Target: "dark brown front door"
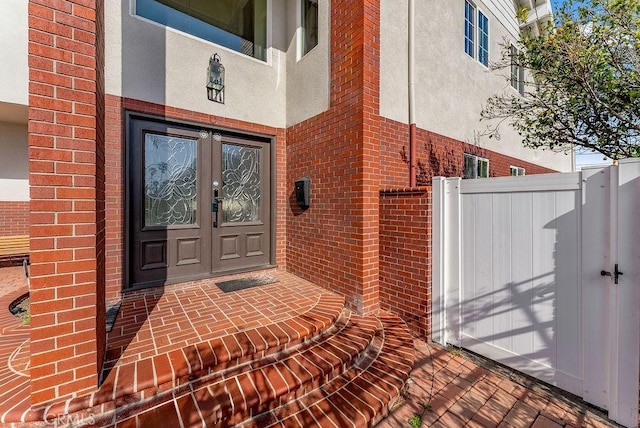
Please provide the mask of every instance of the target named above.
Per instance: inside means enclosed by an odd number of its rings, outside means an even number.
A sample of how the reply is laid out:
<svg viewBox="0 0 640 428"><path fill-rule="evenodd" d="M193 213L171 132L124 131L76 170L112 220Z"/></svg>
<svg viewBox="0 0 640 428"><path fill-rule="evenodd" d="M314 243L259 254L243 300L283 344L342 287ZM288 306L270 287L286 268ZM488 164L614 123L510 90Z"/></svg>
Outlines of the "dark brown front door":
<svg viewBox="0 0 640 428"><path fill-rule="evenodd" d="M233 271L247 270L269 265L271 257L270 142L229 135L208 129L200 129L142 119L131 119L129 133L129 267L129 287L153 286L185 281Z"/></svg>
<svg viewBox="0 0 640 428"><path fill-rule="evenodd" d="M221 272L263 266L269 264L271 243L270 210L270 143L229 136L213 133L213 165L220 165L218 171L213 173L212 188L214 200L218 201L218 212L213 214L212 240L213 244L213 272Z"/></svg>

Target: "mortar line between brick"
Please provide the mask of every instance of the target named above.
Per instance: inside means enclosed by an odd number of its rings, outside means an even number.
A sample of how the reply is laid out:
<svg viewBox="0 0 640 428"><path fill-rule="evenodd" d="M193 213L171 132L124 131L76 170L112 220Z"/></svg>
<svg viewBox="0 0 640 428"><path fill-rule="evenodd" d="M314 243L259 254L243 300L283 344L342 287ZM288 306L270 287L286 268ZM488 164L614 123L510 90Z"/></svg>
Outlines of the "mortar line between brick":
<svg viewBox="0 0 640 428"><path fill-rule="evenodd" d="M199 403L195 396L195 394L193 388L193 384L190 384L189 386L191 399L193 400L194 404L202 423L202 427L207 427L205 419L199 406Z"/></svg>
<svg viewBox="0 0 640 428"><path fill-rule="evenodd" d="M178 303L184 314L184 316L187 320L193 331L197 337L199 342L203 341L202 337L200 335L197 330L192 321L192 317L190 316L189 315L184 305L183 306L183 301L184 299L176 295L176 299Z"/></svg>
<svg viewBox="0 0 640 428"><path fill-rule="evenodd" d="M223 315L225 319L235 327L235 325L227 315L225 310L222 310L212 298L206 290L204 290L203 285L199 285L198 287L204 294L207 298L212 306L214 306L217 310L217 311Z"/></svg>
<svg viewBox="0 0 640 428"><path fill-rule="evenodd" d="M174 409L176 413L177 417L178 420L181 428L185 428L177 401L177 398L174 392L173 396L172 401L174 405Z"/></svg>
<svg viewBox="0 0 640 428"><path fill-rule="evenodd" d="M4 423L6 423L7 417L14 409L18 409L22 407L26 408L22 413L20 417L20 419L23 423L25 422L25 418L27 414L30 410L29 406L25 405L23 407L23 403L28 404L29 404L30 399L27 395L23 400L16 404L6 411L5 412L0 420Z"/></svg>
<svg viewBox="0 0 640 428"><path fill-rule="evenodd" d="M158 350L156 342L156 338L154 333L152 324L149 319L151 315L147 301L146 295L142 297L145 305L146 315L146 320L148 323L149 328L153 346L155 355L158 355Z"/></svg>

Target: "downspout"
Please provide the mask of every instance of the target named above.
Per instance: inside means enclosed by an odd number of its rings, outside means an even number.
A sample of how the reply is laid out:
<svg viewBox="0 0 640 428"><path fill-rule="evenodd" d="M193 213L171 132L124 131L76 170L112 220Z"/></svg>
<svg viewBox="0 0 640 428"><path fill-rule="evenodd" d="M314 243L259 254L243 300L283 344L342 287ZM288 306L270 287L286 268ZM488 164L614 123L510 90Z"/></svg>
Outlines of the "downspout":
<svg viewBox="0 0 640 428"><path fill-rule="evenodd" d="M415 103L415 57L414 53L415 39L415 4L414 0L408 0L408 89L409 129L409 157L410 187L416 187L417 183L416 164L417 164L416 145Z"/></svg>

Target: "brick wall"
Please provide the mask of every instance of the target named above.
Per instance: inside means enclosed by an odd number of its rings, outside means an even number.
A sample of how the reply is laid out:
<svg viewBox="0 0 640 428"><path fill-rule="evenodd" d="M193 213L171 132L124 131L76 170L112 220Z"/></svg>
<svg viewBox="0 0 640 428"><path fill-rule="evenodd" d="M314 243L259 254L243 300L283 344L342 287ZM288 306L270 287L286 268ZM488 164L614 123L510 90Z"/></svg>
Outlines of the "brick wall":
<svg viewBox="0 0 640 428"><path fill-rule="evenodd" d="M97 276L96 299L96 320L99 334L104 336L104 340L98 340L95 357L97 366L101 369L103 364L106 347L106 223L106 150L105 141L106 137L105 96L105 53L104 0L95 2L96 30L96 54L95 59L96 81L96 102L95 106L96 124L96 236L96 272Z"/></svg>
<svg viewBox="0 0 640 428"><path fill-rule="evenodd" d="M381 308L398 314L408 325L413 334L423 338L430 338L431 329L431 187L402 190L389 190L380 192L380 304Z"/></svg>
<svg viewBox="0 0 640 428"><path fill-rule="evenodd" d="M35 405L59 397L91 391L97 386L105 338L104 305L100 305L100 295L104 293L104 279L100 274L103 254L102 241L103 232L102 181L104 174L102 162L104 152L100 103L103 91L102 74L96 71L103 65L102 0L66 1L30 0L28 5L29 51L29 161L31 193L30 211L31 277L30 289L31 305L30 351L31 400Z"/></svg>
<svg viewBox="0 0 640 428"><path fill-rule="evenodd" d="M417 128L416 134L417 172L417 184L426 186L431 185L431 180L433 176L459 177L463 176L463 161L464 153L474 154L490 160L490 177L510 175L510 165L526 168L526 174L535 174L555 172L554 170L463 142L423 129ZM402 188L409 185L409 125L382 117L380 129L381 140L380 157L382 174L381 181L381 188Z"/></svg>
<svg viewBox="0 0 640 428"><path fill-rule="evenodd" d="M124 139L122 105L119 98L107 94L105 98L105 146L106 150L105 167L109 173L105 178L105 194L106 212L105 216L106 228L105 244L106 260L105 270L106 282L106 302L115 302L120 300L120 293L123 285L124 271L124 190Z"/></svg>
<svg viewBox="0 0 640 428"><path fill-rule="evenodd" d="M221 117L128 98L124 98L107 94L106 99L106 168L109 173L106 178L106 298L110 302L119 300L124 280L124 214L124 188L125 172L124 168L125 110L154 115L168 119L182 120L209 126L254 133L275 137L276 141L272 156L276 156L276 207L277 211L276 250L276 263L280 269L286 269L286 259L285 255L287 234L286 225L286 214L289 203L289 195L285 180L286 174L286 149L285 130Z"/></svg>
<svg viewBox="0 0 640 428"><path fill-rule="evenodd" d="M344 295L347 307L361 313L373 312L379 308L378 281L379 151L379 0L335 0L331 6L331 80L330 110L287 129L287 187L290 197L290 209L287 221L287 266L288 270L321 286ZM304 212L296 206L293 192L295 180L303 176L311 177L311 207Z"/></svg>
<svg viewBox="0 0 640 428"><path fill-rule="evenodd" d="M381 139L380 144L381 188L400 188L409 186L409 125L383 117L380 117L380 133Z"/></svg>
<svg viewBox="0 0 640 428"><path fill-rule="evenodd" d="M0 201L0 236L29 235L29 201Z"/></svg>

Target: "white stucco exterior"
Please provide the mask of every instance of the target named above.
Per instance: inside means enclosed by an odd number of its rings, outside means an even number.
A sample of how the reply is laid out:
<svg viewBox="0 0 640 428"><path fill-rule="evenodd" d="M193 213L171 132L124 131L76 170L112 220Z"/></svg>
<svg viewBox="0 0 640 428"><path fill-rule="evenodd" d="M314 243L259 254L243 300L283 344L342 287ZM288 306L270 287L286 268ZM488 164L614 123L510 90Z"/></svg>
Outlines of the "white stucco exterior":
<svg viewBox="0 0 640 428"><path fill-rule="evenodd" d="M267 61L262 61L134 15L134 3L130 0L119 2L105 2L106 40L106 92L110 94L276 127L289 126L316 115L327 109L329 102L329 2L319 2L319 44L301 59L297 53L300 22L300 2L296 0L268 0ZM209 57L217 52L226 71L225 104L213 103L206 98L205 79Z"/></svg>
<svg viewBox="0 0 640 428"><path fill-rule="evenodd" d="M300 0L268 0L267 61L262 61L137 16L133 13L135 0L105 1L106 53L106 93L279 128L288 127L328 110L330 99L330 14L331 1L319 1L319 44L303 57L299 55ZM563 171L571 169L571 157L522 148L517 134L507 126L502 126L500 141L480 135L487 124L478 120L485 99L496 93L514 93L504 74L492 73L475 59L465 54L463 43L464 0L427 2L416 0L415 32L416 94L415 121L418 127L494 151ZM5 65L0 72L0 122L4 122L0 132L4 133L7 123L26 123L28 98L28 0L4 0L0 22L0 58ZM408 124L408 0L381 0L380 111L382 116ZM500 44L517 37L520 26L514 17L517 6L528 6L541 13L551 12L547 0L477 0L474 4L490 18L490 58L493 62L501 57ZM225 104L212 103L206 97L205 76L209 57L217 52L226 70ZM26 128L22 147L15 150L26 152ZM6 153L8 137L0 134Z"/></svg>
<svg viewBox="0 0 640 428"><path fill-rule="evenodd" d="M0 201L29 201L29 170L27 132L27 126L23 124L0 122L0 168Z"/></svg>
<svg viewBox="0 0 640 428"><path fill-rule="evenodd" d="M2 0L0 19L0 64L3 64L0 68L0 102L12 104L27 105L28 101L28 6L28 0Z"/></svg>
<svg viewBox="0 0 640 428"><path fill-rule="evenodd" d="M132 13L133 5L128 1L105 1L106 43L106 94L128 97L140 100L277 127L285 127L286 57L284 53L286 28L285 2L280 0L268 1L268 18L270 22L267 39L272 41L267 53L267 62L258 60L209 42L136 16ZM208 101L205 87L208 62L213 53L218 53L226 70L225 105Z"/></svg>
<svg viewBox="0 0 640 428"><path fill-rule="evenodd" d="M106 38L106 92L110 94L276 127L282 127L318 114L328 107L328 2L321 2L320 22L321 28L319 45L298 63L296 54L299 2L294 0L268 0L267 58L265 62L137 16L133 12L133 5L129 1L105 2ZM225 104L213 103L206 98L205 79L209 57L217 52L226 71ZM290 80L287 71L288 67L292 70ZM291 91L286 91L289 83L293 86ZM287 121L288 113L292 118ZM291 99L287 102L288 93Z"/></svg>
<svg viewBox="0 0 640 428"><path fill-rule="evenodd" d="M464 0L454 1L426 2L416 1L415 36L415 61L416 111L415 122L418 127L487 149L561 171L571 170L572 156L565 156L546 151L525 149L520 143L521 139L511 127L504 123L500 128L500 140L481 135L487 128L488 123L480 121L480 113L485 102L491 95L499 93L516 94L508 80L509 70L494 73L464 52ZM381 0L381 66L380 111L382 116L408 124L408 41L407 26L408 10L407 1ZM515 18L516 7L511 0L479 0L474 3L489 19L489 58L492 62L501 59L501 45L516 38L519 26Z"/></svg>
<svg viewBox="0 0 640 428"><path fill-rule="evenodd" d="M328 109L330 93L330 66L331 68L329 49L330 19L330 9L328 0L318 2L319 11L318 22L318 45L301 58L299 51L301 33L300 0L288 0L289 28L295 30L288 34L289 45L287 51L287 126L291 126L316 115Z"/></svg>
<svg viewBox="0 0 640 428"><path fill-rule="evenodd" d="M28 0L3 0L0 15L0 72L0 137L0 201L29 201L29 172L27 128L28 108L28 84L29 80L28 59Z"/></svg>

